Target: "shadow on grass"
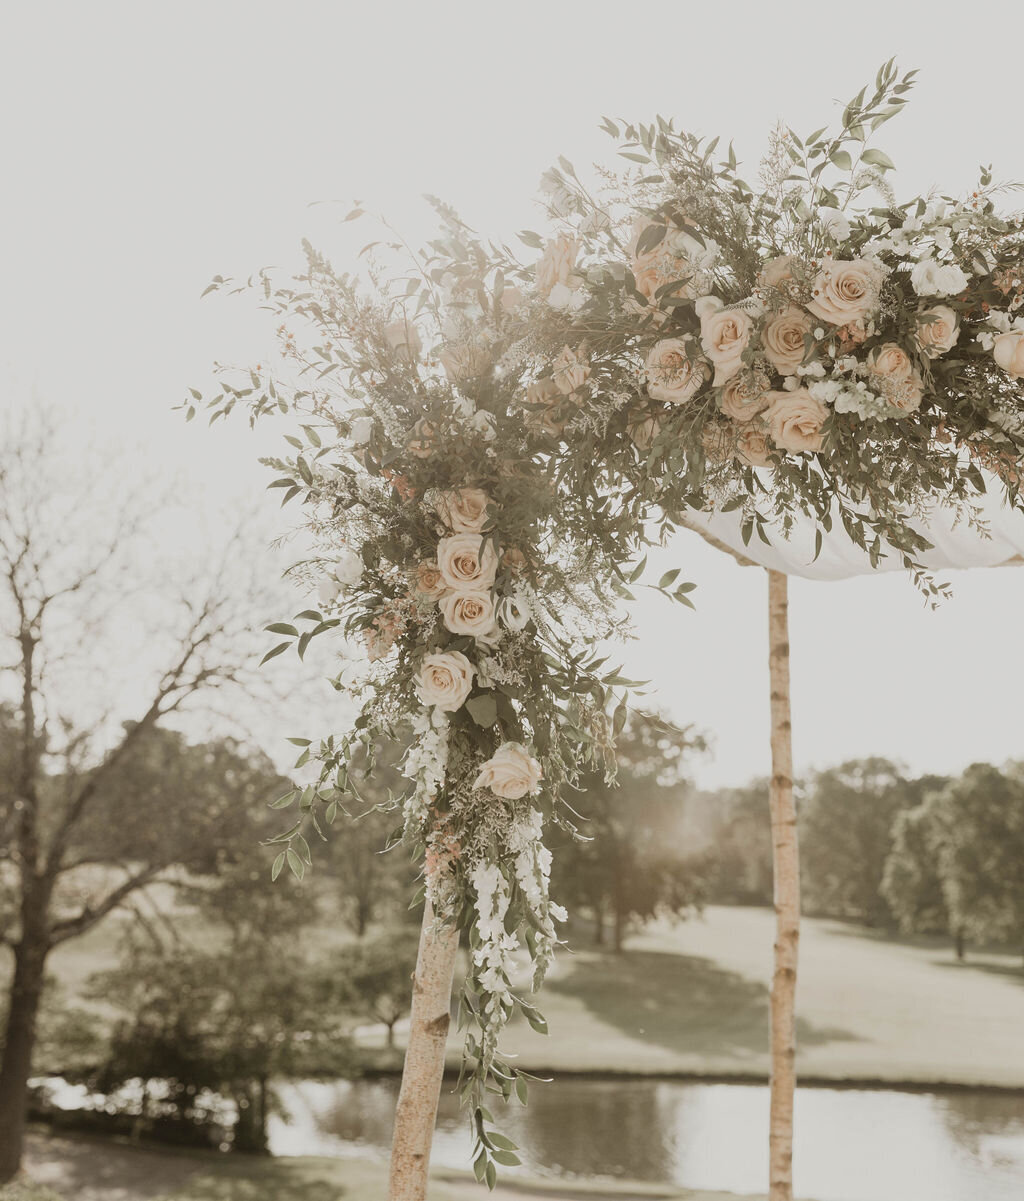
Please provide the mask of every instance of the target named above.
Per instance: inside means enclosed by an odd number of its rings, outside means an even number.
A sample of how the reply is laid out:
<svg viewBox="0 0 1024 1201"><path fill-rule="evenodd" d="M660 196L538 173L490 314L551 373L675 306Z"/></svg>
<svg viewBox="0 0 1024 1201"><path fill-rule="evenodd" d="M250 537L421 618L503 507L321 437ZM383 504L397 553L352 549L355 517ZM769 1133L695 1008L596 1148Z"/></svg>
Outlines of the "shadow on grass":
<svg viewBox="0 0 1024 1201"><path fill-rule="evenodd" d="M183 1190L172 1194L168 1201L340 1201L346 1197L354 1201L368 1201L368 1194L362 1190L352 1191L347 1185L313 1172L296 1173L295 1168L275 1165L273 1161L262 1161L258 1170L250 1166L233 1170L233 1164L211 1173L203 1173L193 1178Z"/></svg>
<svg viewBox="0 0 1024 1201"><path fill-rule="evenodd" d="M959 971L974 971L1008 979L1012 982L1024 987L1024 968L1019 960L1002 964L987 962L973 961L969 957L962 961L938 959L932 961L935 966L945 969L953 969Z"/></svg>
<svg viewBox="0 0 1024 1201"><path fill-rule="evenodd" d="M547 988L578 998L595 1016L629 1036L682 1053L741 1058L768 1053L769 993L763 984L717 966L709 959L663 952L631 951L619 957L611 954L577 959L571 972L561 979L550 980ZM840 1041L857 1041L857 1036L843 1029L822 1027L798 1018L797 1033L799 1043L808 1046Z"/></svg>

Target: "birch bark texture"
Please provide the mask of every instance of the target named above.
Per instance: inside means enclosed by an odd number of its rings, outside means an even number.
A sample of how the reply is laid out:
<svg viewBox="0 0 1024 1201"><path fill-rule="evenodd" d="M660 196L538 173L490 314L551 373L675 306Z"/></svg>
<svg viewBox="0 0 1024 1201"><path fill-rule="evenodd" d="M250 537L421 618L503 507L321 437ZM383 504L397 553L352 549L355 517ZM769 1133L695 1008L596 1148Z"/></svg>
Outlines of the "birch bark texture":
<svg viewBox="0 0 1024 1201"><path fill-rule="evenodd" d="M425 904L412 993L410 1030L396 1111L390 1168L389 1201L426 1201L430 1153L443 1077L454 971L459 941L458 930L452 923L439 922L429 901Z"/></svg>
<svg viewBox="0 0 1024 1201"><path fill-rule="evenodd" d="M769 799L771 820L776 931L770 1011L771 1028L770 1121L769 1145L770 1201L792 1201L793 1117L796 1078L795 1067L796 1038L795 1012L800 912L800 890L797 822L793 791L793 781L788 616L788 578L784 573L768 570L769 654L772 770Z"/></svg>

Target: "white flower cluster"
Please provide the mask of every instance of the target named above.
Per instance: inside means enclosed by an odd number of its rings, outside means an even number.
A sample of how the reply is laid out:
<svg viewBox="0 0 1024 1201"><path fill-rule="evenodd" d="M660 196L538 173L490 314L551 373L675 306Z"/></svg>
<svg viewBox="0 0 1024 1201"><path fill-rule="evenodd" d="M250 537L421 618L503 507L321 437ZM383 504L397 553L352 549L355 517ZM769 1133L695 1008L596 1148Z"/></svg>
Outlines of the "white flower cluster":
<svg viewBox="0 0 1024 1201"><path fill-rule="evenodd" d="M842 413L854 412L863 420L883 420L899 416L900 412L879 395L871 391L863 380L833 379L816 380L808 385L808 390L814 398Z"/></svg>
<svg viewBox="0 0 1024 1201"><path fill-rule="evenodd" d="M552 853L543 843L543 818L540 812L531 808L526 817L513 825L507 839L508 850L515 855L514 868L516 878L524 898L536 920L537 930L534 989L538 987L553 957L558 940L554 925L555 921L564 922L567 918L566 910L561 906L550 902L549 887Z"/></svg>
<svg viewBox="0 0 1024 1201"><path fill-rule="evenodd" d="M470 877L475 894L477 944L472 953L477 982L486 995L482 1010L489 1020L487 1024L487 1038L496 1042L498 1031L512 1011L509 1001L509 977L513 967L513 956L519 948L518 937L505 931L505 919L511 899L509 884L497 864L482 860L471 870Z"/></svg>
<svg viewBox="0 0 1024 1201"><path fill-rule="evenodd" d="M422 712L413 719L414 738L403 763L403 774L417 785L404 805L405 835L418 835L427 817L429 808L444 782L447 763L448 745L448 718L442 710L436 707Z"/></svg>

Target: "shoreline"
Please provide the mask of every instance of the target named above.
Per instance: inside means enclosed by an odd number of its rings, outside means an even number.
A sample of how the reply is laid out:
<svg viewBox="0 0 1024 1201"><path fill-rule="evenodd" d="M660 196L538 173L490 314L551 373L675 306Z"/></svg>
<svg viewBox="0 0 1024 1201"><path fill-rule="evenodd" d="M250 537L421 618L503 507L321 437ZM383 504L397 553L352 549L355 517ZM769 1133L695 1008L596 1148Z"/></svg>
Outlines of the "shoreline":
<svg viewBox="0 0 1024 1201"><path fill-rule="evenodd" d="M715 1085L768 1086L768 1073L677 1070L651 1071L604 1068L589 1070L552 1066L515 1064L531 1075L553 1080L591 1081L608 1083L649 1081ZM1024 1096L1024 1084L1005 1084L987 1081L971 1081L940 1079L892 1079L876 1076L858 1076L836 1077L813 1074L802 1075L798 1073L797 1087L841 1091L887 1091L917 1094L923 1093L950 1094L978 1093ZM366 1068L350 1079L398 1079L402 1076L402 1066ZM448 1064L443 1075L446 1081L458 1079L458 1068ZM323 1077L309 1076L302 1079L349 1079L345 1077ZM289 1079L288 1083L300 1083L299 1079Z"/></svg>

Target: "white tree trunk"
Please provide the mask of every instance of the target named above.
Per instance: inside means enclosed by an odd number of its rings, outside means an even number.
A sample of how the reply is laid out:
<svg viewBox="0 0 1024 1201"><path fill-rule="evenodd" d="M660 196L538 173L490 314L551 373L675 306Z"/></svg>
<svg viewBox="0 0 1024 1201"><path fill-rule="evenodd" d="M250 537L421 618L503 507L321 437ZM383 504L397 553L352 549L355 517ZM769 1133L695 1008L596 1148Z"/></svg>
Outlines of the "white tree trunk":
<svg viewBox="0 0 1024 1201"><path fill-rule="evenodd" d="M447 1035L449 1028L452 985L459 938L457 930L451 925L437 923L429 901L425 906L413 986L410 1030L396 1112L391 1159L389 1201L426 1201L430 1152L443 1076Z"/></svg>
<svg viewBox="0 0 1024 1201"><path fill-rule="evenodd" d="M800 887L796 813L794 805L790 698L787 575L768 570L772 772L770 794L776 924L775 958L771 994L770 1156L770 1201L792 1201L793 1108L795 1087L795 1009L800 909Z"/></svg>

